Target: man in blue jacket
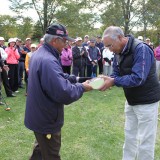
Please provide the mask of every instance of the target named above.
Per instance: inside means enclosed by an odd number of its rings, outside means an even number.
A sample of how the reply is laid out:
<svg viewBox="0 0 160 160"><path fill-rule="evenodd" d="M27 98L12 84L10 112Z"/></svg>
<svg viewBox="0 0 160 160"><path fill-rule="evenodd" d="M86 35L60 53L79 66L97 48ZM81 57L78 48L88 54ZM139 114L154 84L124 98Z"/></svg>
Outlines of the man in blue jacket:
<svg viewBox="0 0 160 160"><path fill-rule="evenodd" d="M64 104L66 105L71 103L79 99L85 91L93 90L88 84L88 82L81 83L77 83L77 80L75 76L71 76L67 74L64 74L60 63L60 54L62 50L65 46L66 40L72 41L73 39L69 38L66 28L60 24L53 24L49 26L44 37L44 44L35 52L31 58L29 68L28 92L26 105L25 120L25 126L34 132L36 139L38 143L34 149L32 155L30 159L33 160L41 159L46 160L60 160L60 156L59 154L61 143L61 129L64 123Z"/></svg>
<svg viewBox="0 0 160 160"><path fill-rule="evenodd" d="M111 26L104 31L103 38L104 45L110 49L110 51L114 52L115 54L113 65L113 75L110 77L104 77L106 83L99 89L103 91L114 85L119 87L123 87L124 92L127 100L125 104L125 113L126 117L125 128L125 140L123 150L123 160L130 160L134 159L141 160L154 160L154 153L156 134L157 128L158 112L158 108L160 97L160 86L156 73L156 67L155 63L154 54L152 48L146 44L130 35L125 37L123 32L121 28L113 26Z"/></svg>

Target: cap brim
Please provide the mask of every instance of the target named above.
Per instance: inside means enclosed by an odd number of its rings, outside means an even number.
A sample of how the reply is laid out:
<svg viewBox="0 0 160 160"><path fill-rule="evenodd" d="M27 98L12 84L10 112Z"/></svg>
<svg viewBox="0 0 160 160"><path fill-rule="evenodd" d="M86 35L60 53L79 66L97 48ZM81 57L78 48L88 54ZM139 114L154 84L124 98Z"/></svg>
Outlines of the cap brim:
<svg viewBox="0 0 160 160"><path fill-rule="evenodd" d="M75 42L75 39L67 36L68 37L63 37L67 40L73 42Z"/></svg>

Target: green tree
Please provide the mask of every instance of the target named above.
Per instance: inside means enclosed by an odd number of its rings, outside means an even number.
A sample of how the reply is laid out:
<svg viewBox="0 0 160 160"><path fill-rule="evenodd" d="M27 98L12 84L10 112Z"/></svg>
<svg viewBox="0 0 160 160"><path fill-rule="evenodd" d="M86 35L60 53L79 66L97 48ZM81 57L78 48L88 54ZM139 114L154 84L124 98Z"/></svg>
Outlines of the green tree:
<svg viewBox="0 0 160 160"><path fill-rule="evenodd" d="M9 8L20 15L24 15L22 14L25 10L26 11L29 9L35 9L35 10L37 13L39 18L39 22L41 26L42 32L45 33L46 29L52 22L56 20L55 16L54 16L57 11L61 9L61 6L62 0L42 0L44 1L38 0L8 0L13 4Z"/></svg>
<svg viewBox="0 0 160 160"><path fill-rule="evenodd" d="M17 25L16 18L12 17L8 15L0 15L0 36L2 36L6 39L4 40L7 40L12 37L16 37L17 35Z"/></svg>
<svg viewBox="0 0 160 160"><path fill-rule="evenodd" d="M33 23L32 19L31 19L27 17L28 18L23 18L18 26L17 38L18 37L19 37L24 40L25 39L28 37L32 37L33 29L33 24L31 23Z"/></svg>
<svg viewBox="0 0 160 160"><path fill-rule="evenodd" d="M41 31L41 26L39 22L39 20L34 26L32 37L33 40L38 42L40 38L44 37L43 36L42 29Z"/></svg>

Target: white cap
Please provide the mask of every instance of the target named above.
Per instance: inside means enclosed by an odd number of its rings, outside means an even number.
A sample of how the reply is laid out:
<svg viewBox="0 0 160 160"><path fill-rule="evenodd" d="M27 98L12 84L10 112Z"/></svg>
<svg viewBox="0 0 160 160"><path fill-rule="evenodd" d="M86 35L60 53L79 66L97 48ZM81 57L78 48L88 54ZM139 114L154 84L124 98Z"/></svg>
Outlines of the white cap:
<svg viewBox="0 0 160 160"><path fill-rule="evenodd" d="M31 44L31 48L36 48L37 47L36 44Z"/></svg>
<svg viewBox="0 0 160 160"><path fill-rule="evenodd" d="M76 39L76 43L78 41L82 41L82 38L81 37L77 37Z"/></svg>
<svg viewBox="0 0 160 160"><path fill-rule="evenodd" d="M26 38L26 42L28 40L31 40L31 38Z"/></svg>
<svg viewBox="0 0 160 160"><path fill-rule="evenodd" d="M83 37L88 38L89 38L89 35L86 35Z"/></svg>
<svg viewBox="0 0 160 160"><path fill-rule="evenodd" d="M146 38L146 41L150 41L150 39L148 38Z"/></svg>
<svg viewBox="0 0 160 160"><path fill-rule="evenodd" d="M44 38L41 38L40 41L44 41Z"/></svg>
<svg viewBox="0 0 160 160"><path fill-rule="evenodd" d="M2 37L0 37L0 40L6 40Z"/></svg>
<svg viewBox="0 0 160 160"><path fill-rule="evenodd" d="M16 42L15 38L10 38L8 41L8 43L15 42L16 44Z"/></svg>
<svg viewBox="0 0 160 160"><path fill-rule="evenodd" d="M140 40L143 40L143 37L142 36L138 36L139 41Z"/></svg>

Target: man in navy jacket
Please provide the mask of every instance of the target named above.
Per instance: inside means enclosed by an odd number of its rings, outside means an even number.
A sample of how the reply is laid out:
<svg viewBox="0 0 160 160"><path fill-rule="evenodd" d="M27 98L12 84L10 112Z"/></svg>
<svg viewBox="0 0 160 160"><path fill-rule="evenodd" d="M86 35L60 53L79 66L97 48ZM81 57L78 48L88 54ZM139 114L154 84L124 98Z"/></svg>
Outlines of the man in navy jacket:
<svg viewBox="0 0 160 160"><path fill-rule="evenodd" d="M104 77L105 83L100 90L105 90L113 85L115 85L123 88L126 97L125 110L126 121L125 122L125 140L123 150L123 160L129 160L133 159L142 160L154 160L154 152L156 136L158 116L158 109L160 97L160 84L159 84L156 72L156 68L153 50L150 46L135 38L131 35L124 36L124 34L121 28L115 26L111 26L104 31L103 38L104 45L110 49L115 55L113 63L113 73L111 77Z"/></svg>
<svg viewBox="0 0 160 160"><path fill-rule="evenodd" d="M38 143L34 149L33 154L30 159L33 160L37 160L36 153L38 149L38 156L42 155L42 160L49 160L53 159L56 160L60 160L60 156L59 154L61 143L61 129L64 123L64 104L66 105L71 103L79 99L85 91L93 90L88 84L88 82L81 83L77 83L75 76L69 76L68 74L64 74L60 62L60 54L65 45L67 39L71 41L74 39L69 38L66 29L63 25L59 24L53 24L49 26L44 37L44 44L35 52L31 58L29 68L28 92L26 105L25 120L25 126L34 132L36 139Z"/></svg>

